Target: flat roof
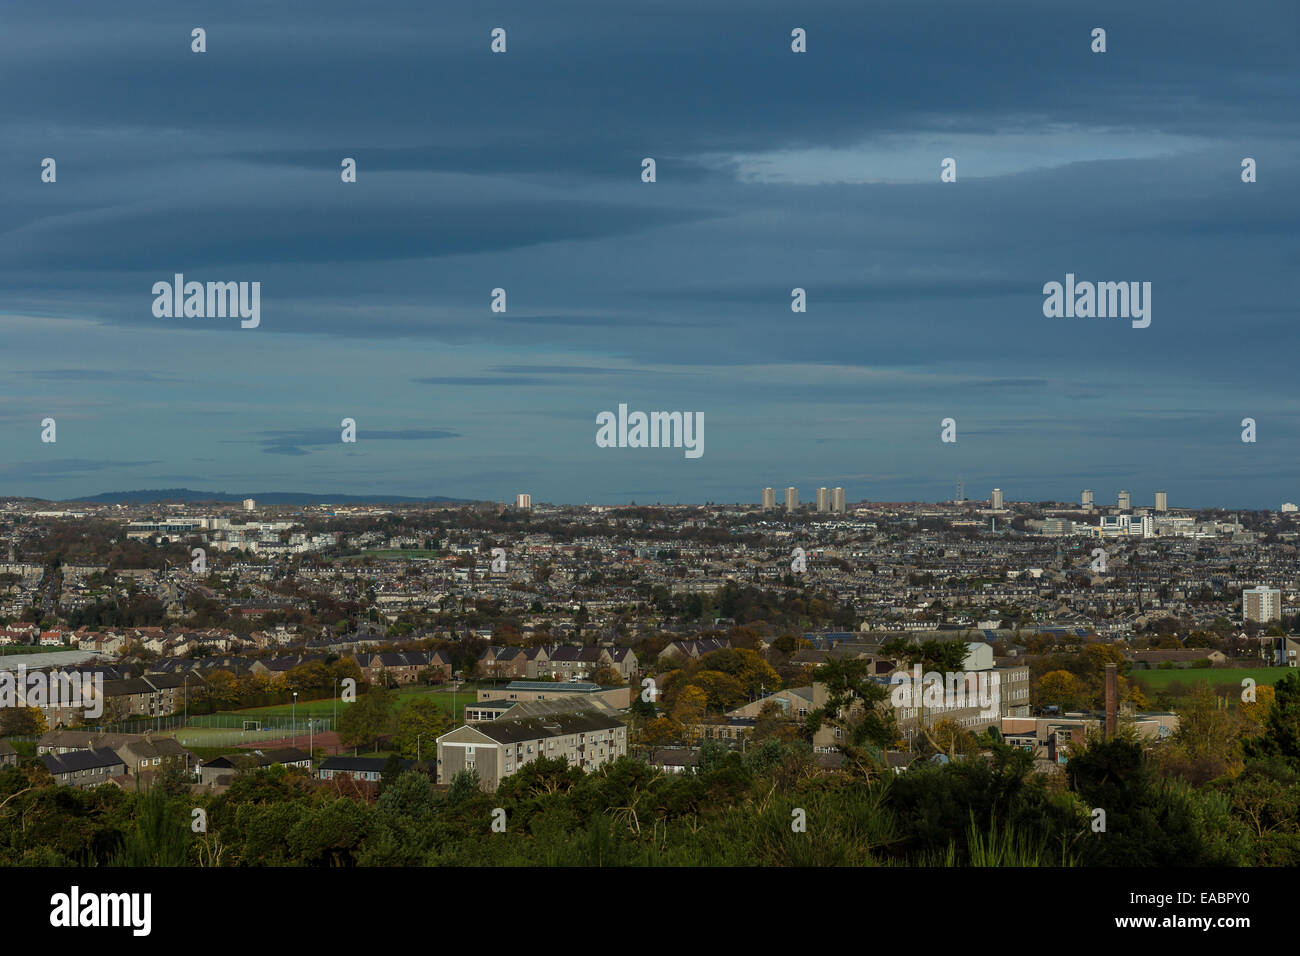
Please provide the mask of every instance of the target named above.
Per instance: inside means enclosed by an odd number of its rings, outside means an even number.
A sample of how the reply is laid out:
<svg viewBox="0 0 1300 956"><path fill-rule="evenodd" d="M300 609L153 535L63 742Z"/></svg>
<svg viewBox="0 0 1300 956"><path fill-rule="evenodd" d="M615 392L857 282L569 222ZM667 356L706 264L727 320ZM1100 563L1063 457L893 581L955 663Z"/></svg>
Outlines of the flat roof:
<svg viewBox="0 0 1300 956"><path fill-rule="evenodd" d="M512 690L543 691L547 690L569 692L580 692L589 693L601 690L601 685L590 682L579 682L511 681L505 689Z"/></svg>

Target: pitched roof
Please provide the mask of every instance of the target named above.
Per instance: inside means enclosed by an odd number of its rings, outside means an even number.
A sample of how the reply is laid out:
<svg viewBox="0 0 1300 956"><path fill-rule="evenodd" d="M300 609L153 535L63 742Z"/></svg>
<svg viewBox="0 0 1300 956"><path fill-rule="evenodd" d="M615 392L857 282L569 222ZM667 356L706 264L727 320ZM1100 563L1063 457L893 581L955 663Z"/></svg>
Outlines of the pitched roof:
<svg viewBox="0 0 1300 956"><path fill-rule="evenodd" d="M561 713L552 715L518 718L507 718L473 725L475 729L496 742L504 744L613 729L623 726L622 720L590 711L575 713Z"/></svg>
<svg viewBox="0 0 1300 956"><path fill-rule="evenodd" d="M1203 660L1211 656L1216 651L1208 648L1180 648L1178 649L1164 649L1137 651L1131 653L1131 660L1138 662L1159 662L1168 661L1177 662Z"/></svg>
<svg viewBox="0 0 1300 956"><path fill-rule="evenodd" d="M146 673L143 677L149 684L159 690L174 688L184 689L190 686L198 687L205 681L199 673Z"/></svg>
<svg viewBox="0 0 1300 956"><path fill-rule="evenodd" d="M601 698L582 697L570 695L566 698L554 698L545 700L516 702L512 701L501 702L513 705L503 717L511 719L547 715L556 713L590 711L614 715L618 713L618 709ZM484 707L482 703L476 706Z"/></svg>
<svg viewBox="0 0 1300 956"><path fill-rule="evenodd" d="M76 750L61 754L44 754L40 758L53 775L103 767L124 766L123 760L111 749L101 748L99 749Z"/></svg>
<svg viewBox="0 0 1300 956"><path fill-rule="evenodd" d="M318 769L353 773L360 772L382 772L388 761L387 757L375 757L333 756L327 758L319 764ZM410 770L417 767L417 761L409 759L401 759L400 764L402 770Z"/></svg>
<svg viewBox="0 0 1300 956"><path fill-rule="evenodd" d="M259 767L268 767L276 764L297 763L310 759L306 753L296 748L281 748L269 751L255 750L232 754L221 755L201 765L204 768L237 768L246 766Z"/></svg>
<svg viewBox="0 0 1300 956"><path fill-rule="evenodd" d="M667 767L682 767L695 766L698 761L698 754L694 751L678 748L656 748L651 754L649 762L652 766Z"/></svg>

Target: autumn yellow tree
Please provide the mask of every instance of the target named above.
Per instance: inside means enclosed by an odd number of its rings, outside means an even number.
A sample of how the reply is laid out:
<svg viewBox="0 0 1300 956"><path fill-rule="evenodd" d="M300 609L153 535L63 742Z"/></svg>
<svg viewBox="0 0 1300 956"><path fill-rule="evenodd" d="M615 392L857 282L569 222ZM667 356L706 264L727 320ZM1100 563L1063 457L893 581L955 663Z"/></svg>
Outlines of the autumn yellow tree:
<svg viewBox="0 0 1300 956"><path fill-rule="evenodd" d="M1118 680L1120 700L1130 703L1136 711L1144 711L1150 708L1149 702L1140 684L1125 677L1119 675Z"/></svg>
<svg viewBox="0 0 1300 956"><path fill-rule="evenodd" d="M698 687L692 685L685 688L678 696L672 712L672 717L684 730L688 739L692 738L705 712L708 701L706 693Z"/></svg>
<svg viewBox="0 0 1300 956"><path fill-rule="evenodd" d="M698 689L705 694L708 708L718 711L725 711L738 706L746 701L746 694L739 680L732 676L719 671L708 670L697 673L691 680L690 686Z"/></svg>
<svg viewBox="0 0 1300 956"><path fill-rule="evenodd" d="M923 738L924 743L918 748L921 753L929 751L943 753L953 761L959 756L977 756L981 749L975 735L952 719L945 718L938 721ZM928 747L923 744L928 743Z"/></svg>
<svg viewBox="0 0 1300 956"><path fill-rule="evenodd" d="M1081 651L1081 676L1086 688L1086 693L1077 706L1099 706L1104 702L1106 665L1113 663L1119 665L1119 671L1123 670L1127 662L1122 648L1116 644L1094 642L1084 646Z"/></svg>
<svg viewBox="0 0 1300 956"><path fill-rule="evenodd" d="M592 682L605 686L621 686L626 683L622 675L617 669L610 667L602 667L595 672L591 678Z"/></svg>
<svg viewBox="0 0 1300 956"><path fill-rule="evenodd" d="M1065 670L1056 670L1044 674L1039 683L1037 697L1040 706L1059 705L1063 710L1075 708L1088 693L1087 688L1074 674Z"/></svg>
<svg viewBox="0 0 1300 956"><path fill-rule="evenodd" d="M1195 786L1224 775L1235 776L1243 769L1242 745L1241 741L1243 722L1239 716L1222 706L1208 684L1203 682L1197 685L1182 707L1178 708L1179 726L1172 739L1161 751L1161 766L1168 775L1182 777Z"/></svg>
<svg viewBox="0 0 1300 956"><path fill-rule="evenodd" d="M36 707L0 707L0 735L43 735L47 729L47 723L46 718L42 710Z"/></svg>
<svg viewBox="0 0 1300 956"><path fill-rule="evenodd" d="M651 748L667 745L684 739L683 727L676 721L667 717L658 717L648 722L642 731L640 743Z"/></svg>
<svg viewBox="0 0 1300 956"><path fill-rule="evenodd" d="M1262 732L1268 717L1269 712L1274 704L1276 695L1273 687L1266 685L1260 685L1255 688L1255 699L1252 703L1244 701L1239 705L1238 710L1247 725L1246 732L1253 735Z"/></svg>
<svg viewBox="0 0 1300 956"><path fill-rule="evenodd" d="M770 738L774 738L784 743L792 743L800 739L800 725L791 718L783 707L776 700L769 700L762 704L754 725L752 737L756 743Z"/></svg>

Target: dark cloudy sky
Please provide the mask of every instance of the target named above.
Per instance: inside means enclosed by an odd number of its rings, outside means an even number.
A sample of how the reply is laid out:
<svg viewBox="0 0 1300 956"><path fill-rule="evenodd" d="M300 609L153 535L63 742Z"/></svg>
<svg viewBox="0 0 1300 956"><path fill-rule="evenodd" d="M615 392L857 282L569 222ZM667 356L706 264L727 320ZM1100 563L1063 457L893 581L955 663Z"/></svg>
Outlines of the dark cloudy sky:
<svg viewBox="0 0 1300 956"><path fill-rule="evenodd" d="M1123 487L1142 505L1164 488L1172 505L1271 507L1300 498L1300 401L1296 381L1300 283L1300 6L1291 0L1066 3L1055 0L520 2L133 2L128 8L95 0L0 9L0 494L64 498L110 490L182 486L207 490L342 492L600 503L757 500L761 486L844 486L850 500L943 499L962 475L971 498L999 485L1009 500L1072 499L1086 486L1107 502ZM154 318L151 285L180 271L190 280L261 281L261 327L244 331L236 319ZM1070 272L1082 280L1152 282L1152 322L1044 317L1042 286ZM597 448L595 416L618 407L703 412L705 451ZM340 182L342 157L357 158L358 183ZM958 420L957 444L939 442L942 418ZM793 287L807 288L808 313L791 314ZM357 420L358 443L339 442L342 418ZM489 52L492 28L507 29L507 53ZM956 158L958 182L939 182L942 158ZM1242 418L1258 421L1258 443L1240 442ZM508 312L489 311L492 288L507 289ZM807 30L808 53L790 52L792 28ZM208 53L190 52L193 27L206 28ZM658 183L640 182L645 156L658 160ZM57 184L39 181L45 156L57 160ZM44 417L57 419L57 443L39 441ZM1090 32L1106 28L1108 52L1092 54ZM1258 183L1240 181L1245 156L1258 161Z"/></svg>

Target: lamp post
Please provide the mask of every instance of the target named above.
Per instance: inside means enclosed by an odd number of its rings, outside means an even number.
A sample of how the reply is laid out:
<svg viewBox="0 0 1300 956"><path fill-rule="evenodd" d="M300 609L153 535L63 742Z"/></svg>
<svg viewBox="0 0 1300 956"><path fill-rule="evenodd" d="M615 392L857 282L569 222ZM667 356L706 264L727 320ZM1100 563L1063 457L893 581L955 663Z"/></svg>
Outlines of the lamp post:
<svg viewBox="0 0 1300 956"><path fill-rule="evenodd" d="M291 746L296 745L296 699L299 693L295 690L293 693L293 697L291 709Z"/></svg>
<svg viewBox="0 0 1300 956"><path fill-rule="evenodd" d="M331 729L337 730L337 708L338 698L337 689L338 679L336 676L333 681L334 686L333 715L333 728Z"/></svg>

